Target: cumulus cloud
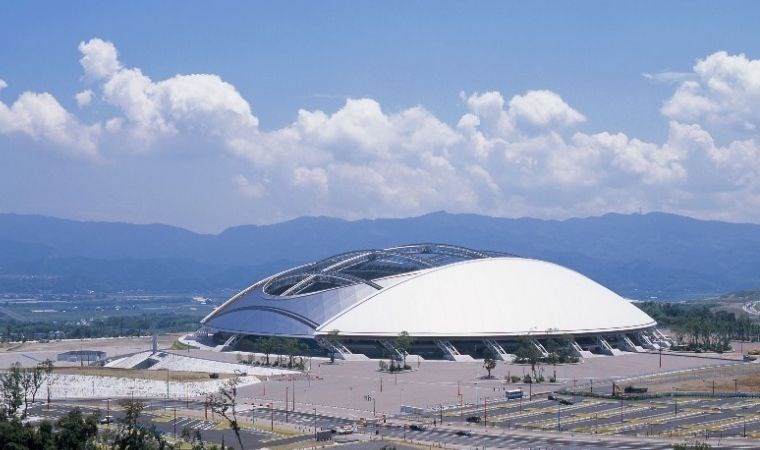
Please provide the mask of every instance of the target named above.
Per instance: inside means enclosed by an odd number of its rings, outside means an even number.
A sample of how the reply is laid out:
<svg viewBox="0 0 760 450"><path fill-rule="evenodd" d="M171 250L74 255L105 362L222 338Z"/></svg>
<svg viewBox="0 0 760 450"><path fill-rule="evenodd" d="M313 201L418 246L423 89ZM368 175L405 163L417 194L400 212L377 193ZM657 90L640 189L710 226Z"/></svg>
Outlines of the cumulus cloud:
<svg viewBox="0 0 760 450"><path fill-rule="evenodd" d="M122 111L123 119L118 129L127 131L137 138L141 147L155 139L184 132L197 132L210 134L225 139L236 139L243 135L248 136L257 132L258 120L252 113L250 107L233 86L214 74L177 75L165 80L155 82L138 68L125 67L118 59L118 52L112 43L95 38L79 44L79 49L82 54L80 61L86 76L100 84L103 100Z"/></svg>
<svg viewBox="0 0 760 450"><path fill-rule="evenodd" d="M111 76L121 69L116 48L113 43L96 38L86 42L81 42L78 48L82 55L80 63L84 69L86 76L94 80L99 80Z"/></svg>
<svg viewBox="0 0 760 450"><path fill-rule="evenodd" d="M724 51L720 51L698 60L694 67L694 78L681 83L673 96L665 102L662 108L662 114L669 118L682 121L704 121L711 125L723 125L746 131L756 131L760 123L760 60L752 60L743 54L731 55Z"/></svg>
<svg viewBox="0 0 760 450"><path fill-rule="evenodd" d="M100 130L98 125L87 126L80 123L73 115L66 111L50 93L43 93L23 92L13 104L9 106L0 101L0 134L23 134L40 141L47 141L64 151L73 155L89 158L96 158L96 141Z"/></svg>
<svg viewBox="0 0 760 450"><path fill-rule="evenodd" d="M76 93L75 99L79 107L83 107L88 105L92 102L93 92L89 89Z"/></svg>
<svg viewBox="0 0 760 450"><path fill-rule="evenodd" d="M535 89L509 96L497 91L460 93L464 106L460 119L449 125L420 104L389 112L373 98L349 98L336 111L299 110L290 124L274 130L261 130L251 107L234 86L214 74L179 74L160 81L121 61L115 45L95 38L80 45L81 63L89 89L76 94L78 105L89 105L95 95L111 116L102 122L84 126L49 94L24 93L10 108L0 102L0 133L19 132L94 156L98 148L119 141L119 149L146 149L142 157L177 146L219 152L240 164L225 180L248 207L278 219L307 214L324 214L352 218L411 215L441 209L513 216L522 215L549 217L597 214L609 211L636 211L639 207L702 215L742 216L745 204L760 204L760 149L753 134L727 143L717 143L707 128L721 122L752 133L759 117L757 62L719 52L697 62L692 76L651 75L651 79L679 80L674 94L661 109L670 122L665 142L650 142L615 131L581 132L576 129L587 118L555 92ZM111 158L119 159L119 152L105 148Z"/></svg>
<svg viewBox="0 0 760 450"><path fill-rule="evenodd" d="M239 174L234 176L232 180L237 190L242 196L255 199L263 197L266 193L266 188L260 182L253 182L243 175Z"/></svg>

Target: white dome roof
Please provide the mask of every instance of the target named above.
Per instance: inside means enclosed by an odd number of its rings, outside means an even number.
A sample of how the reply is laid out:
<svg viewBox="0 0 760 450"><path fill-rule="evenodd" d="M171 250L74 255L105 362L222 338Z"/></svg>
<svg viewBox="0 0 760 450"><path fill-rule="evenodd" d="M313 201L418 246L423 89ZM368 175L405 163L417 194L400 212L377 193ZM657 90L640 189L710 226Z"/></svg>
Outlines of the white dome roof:
<svg viewBox="0 0 760 450"><path fill-rule="evenodd" d="M317 330L317 334L325 334L332 330L339 330L343 336L396 336L403 330L413 336L426 337L524 336L528 335L606 333L648 328L657 325L654 320L622 297L579 273L555 264L538 260L508 257L469 260L416 272L399 278L397 283L386 286L325 321Z"/></svg>

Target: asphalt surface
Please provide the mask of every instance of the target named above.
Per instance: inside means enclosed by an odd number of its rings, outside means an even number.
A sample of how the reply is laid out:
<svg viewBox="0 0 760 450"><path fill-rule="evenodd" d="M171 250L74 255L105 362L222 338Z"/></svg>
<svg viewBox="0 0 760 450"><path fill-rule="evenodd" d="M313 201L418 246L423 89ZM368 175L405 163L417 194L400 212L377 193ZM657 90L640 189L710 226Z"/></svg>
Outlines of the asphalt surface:
<svg viewBox="0 0 760 450"><path fill-rule="evenodd" d="M736 439L745 434L756 439L760 437L760 399L679 399L677 413L674 401L623 401L605 400L567 397L574 404L564 405L549 399L515 400L494 404L453 408L442 412L444 423L440 424L441 412L425 417L410 418L390 417L385 424L380 419L377 426L359 427L355 436L363 439L384 440L389 439L427 445L444 445L451 448L564 448L587 449L606 448L629 449L672 449L672 443L696 438L709 439L714 448L759 448L755 442ZM355 420L305 411L285 411L264 406L253 413L257 430L251 427L251 411L244 409L238 413L244 448L258 448L313 441L315 418L318 429L325 430L356 424ZM220 443L223 438L227 445L237 444L232 430L219 430L209 411L209 420L205 419L203 402L150 400L144 412L143 424L155 427L168 436L181 436L183 428L200 431L204 441ZM56 420L74 407L79 407L85 413L97 412L103 417L108 412L118 420L124 416L114 403L91 399L84 401L55 402L50 405L36 404L30 410L30 415L49 420ZM287 427L297 434L286 438L267 429L273 422L275 429ZM480 423L467 423L467 417L480 417ZM355 443L356 448L375 448L368 444ZM423 430L411 430L410 424L423 425ZM336 439L346 440L351 437L334 435Z"/></svg>

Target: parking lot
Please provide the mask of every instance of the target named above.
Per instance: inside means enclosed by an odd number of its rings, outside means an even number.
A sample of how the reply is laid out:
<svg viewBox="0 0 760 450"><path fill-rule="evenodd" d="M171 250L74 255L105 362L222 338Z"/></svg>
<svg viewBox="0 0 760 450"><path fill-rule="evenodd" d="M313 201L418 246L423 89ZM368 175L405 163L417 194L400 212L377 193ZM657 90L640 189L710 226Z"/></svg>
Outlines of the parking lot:
<svg viewBox="0 0 760 450"><path fill-rule="evenodd" d="M486 403L458 408L449 408L444 411L429 413L424 421L431 424L448 423L464 424L474 429L494 427L541 430L568 431L595 434L614 434L638 436L685 437L737 437L760 438L760 398L668 398L646 401L605 399L561 396L565 404L545 397L531 401L523 399Z"/></svg>

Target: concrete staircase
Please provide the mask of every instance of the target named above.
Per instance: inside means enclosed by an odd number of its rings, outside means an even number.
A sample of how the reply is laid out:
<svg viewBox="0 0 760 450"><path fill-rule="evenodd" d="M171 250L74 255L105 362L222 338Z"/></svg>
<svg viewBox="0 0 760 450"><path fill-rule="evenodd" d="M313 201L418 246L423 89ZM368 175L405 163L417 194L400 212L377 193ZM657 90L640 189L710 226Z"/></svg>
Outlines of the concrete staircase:
<svg viewBox="0 0 760 450"><path fill-rule="evenodd" d="M443 351L444 357L452 361L473 361L473 358L469 355L464 355L459 352L453 345L450 341L446 340L436 340L435 342L438 347Z"/></svg>

